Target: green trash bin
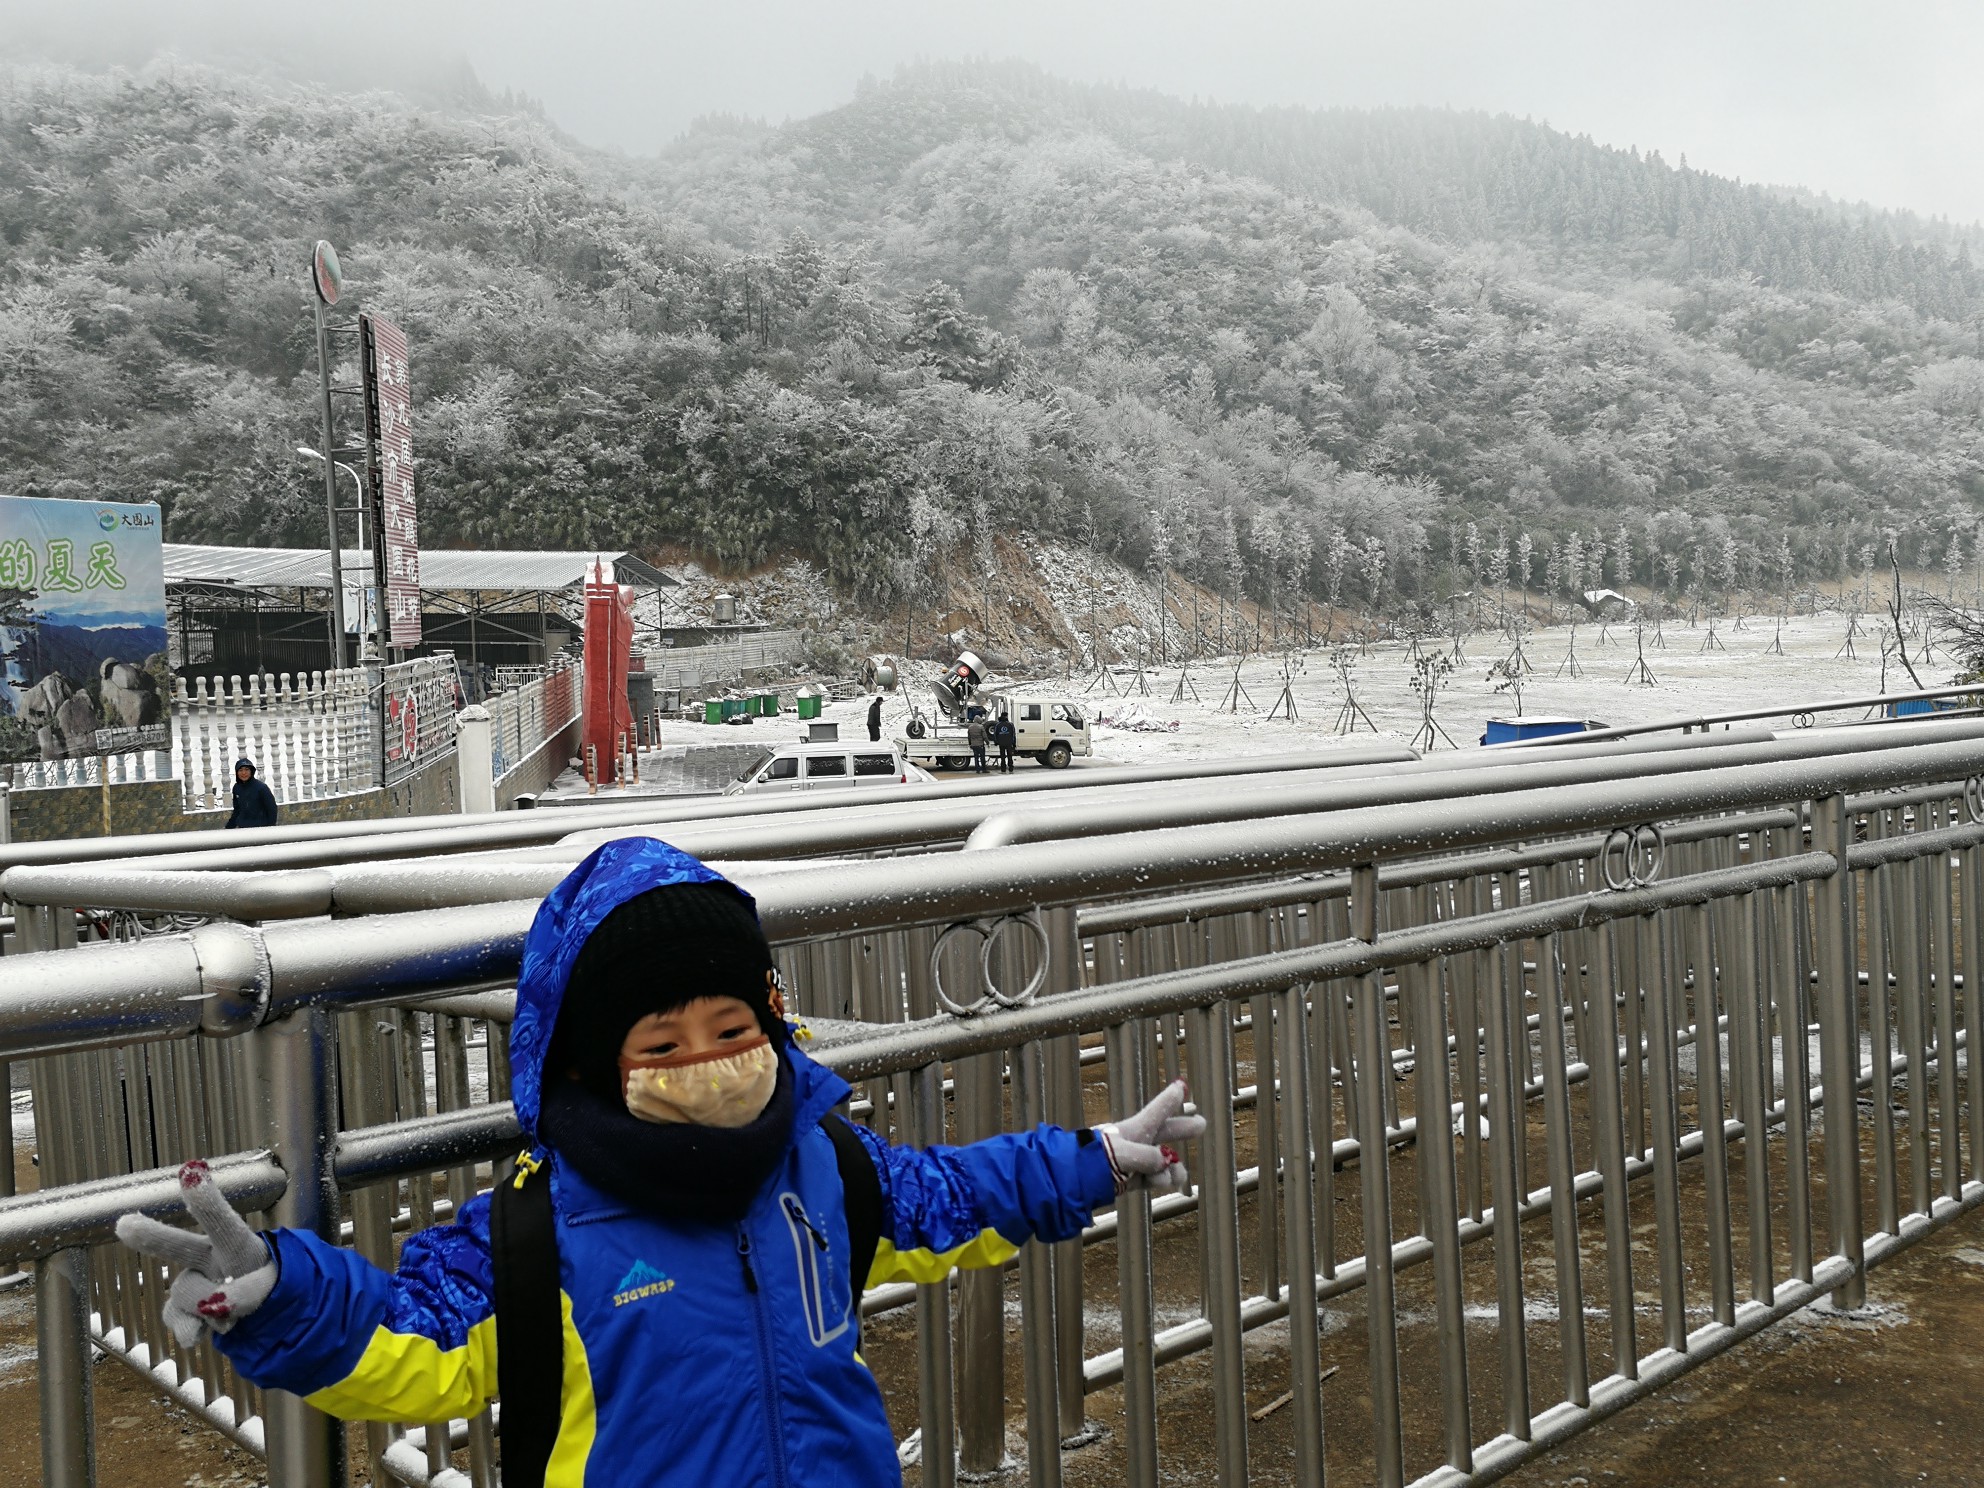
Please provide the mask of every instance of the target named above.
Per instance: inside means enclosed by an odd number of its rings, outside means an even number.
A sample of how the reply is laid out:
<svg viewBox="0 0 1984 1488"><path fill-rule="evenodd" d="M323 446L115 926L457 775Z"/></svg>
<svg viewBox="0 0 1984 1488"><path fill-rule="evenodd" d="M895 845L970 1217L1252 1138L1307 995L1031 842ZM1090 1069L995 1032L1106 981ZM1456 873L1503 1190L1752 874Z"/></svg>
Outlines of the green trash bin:
<svg viewBox="0 0 1984 1488"><path fill-rule="evenodd" d="M819 692L810 688L802 688L797 695L797 717L802 720L818 719L821 715L822 696Z"/></svg>
<svg viewBox="0 0 1984 1488"><path fill-rule="evenodd" d="M781 711L779 696L775 693L762 694L760 699L762 715L767 717L774 718L778 717Z"/></svg>
<svg viewBox="0 0 1984 1488"><path fill-rule="evenodd" d="M745 701L741 699L724 699L722 705L722 716L726 723L729 719L743 715L745 710Z"/></svg>
<svg viewBox="0 0 1984 1488"><path fill-rule="evenodd" d="M704 723L712 725L720 724L723 719L722 703L720 699L711 698L704 701Z"/></svg>

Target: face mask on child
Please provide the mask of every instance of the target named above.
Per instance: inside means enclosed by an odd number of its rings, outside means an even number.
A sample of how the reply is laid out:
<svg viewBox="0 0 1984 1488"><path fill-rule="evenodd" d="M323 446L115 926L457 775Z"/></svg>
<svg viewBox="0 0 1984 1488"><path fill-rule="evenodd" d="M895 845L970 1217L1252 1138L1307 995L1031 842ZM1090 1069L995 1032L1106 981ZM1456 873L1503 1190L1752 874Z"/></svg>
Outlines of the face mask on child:
<svg viewBox="0 0 1984 1488"><path fill-rule="evenodd" d="M641 1120L729 1128L745 1127L764 1111L775 1089L778 1060L768 1037L761 1035L752 1043L699 1056L650 1059L620 1058L625 1102L630 1112Z"/></svg>

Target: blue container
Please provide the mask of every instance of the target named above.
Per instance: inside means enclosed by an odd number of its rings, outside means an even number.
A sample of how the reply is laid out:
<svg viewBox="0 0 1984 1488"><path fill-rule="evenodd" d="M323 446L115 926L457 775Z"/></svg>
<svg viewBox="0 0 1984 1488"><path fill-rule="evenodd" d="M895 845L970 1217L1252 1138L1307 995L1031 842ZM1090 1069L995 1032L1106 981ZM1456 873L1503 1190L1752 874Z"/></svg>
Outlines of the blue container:
<svg viewBox="0 0 1984 1488"><path fill-rule="evenodd" d="M1573 718L1524 716L1512 719L1489 719L1480 741L1483 746L1586 732L1599 725L1586 720Z"/></svg>
<svg viewBox="0 0 1984 1488"><path fill-rule="evenodd" d="M1898 701L1889 706L1888 716L1898 718L1927 716L1937 712L1962 710L1966 705L1965 700L1958 698L1914 699Z"/></svg>

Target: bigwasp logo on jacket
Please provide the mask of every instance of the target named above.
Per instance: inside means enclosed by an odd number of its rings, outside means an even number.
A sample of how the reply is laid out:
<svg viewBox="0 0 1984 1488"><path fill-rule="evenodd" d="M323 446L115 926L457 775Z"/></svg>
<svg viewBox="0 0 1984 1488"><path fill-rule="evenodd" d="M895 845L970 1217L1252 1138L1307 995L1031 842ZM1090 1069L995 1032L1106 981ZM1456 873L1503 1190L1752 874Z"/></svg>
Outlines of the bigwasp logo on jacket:
<svg viewBox="0 0 1984 1488"><path fill-rule="evenodd" d="M673 1279L642 1261L637 1260L617 1285L612 1301L616 1308L664 1294L674 1289L676 1283Z"/></svg>

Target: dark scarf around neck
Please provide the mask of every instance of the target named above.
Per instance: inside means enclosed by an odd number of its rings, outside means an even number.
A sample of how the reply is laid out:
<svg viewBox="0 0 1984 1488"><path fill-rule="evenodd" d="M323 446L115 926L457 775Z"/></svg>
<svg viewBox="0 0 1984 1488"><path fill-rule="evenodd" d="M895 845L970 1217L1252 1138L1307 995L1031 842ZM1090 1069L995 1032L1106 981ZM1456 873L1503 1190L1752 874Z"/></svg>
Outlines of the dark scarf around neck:
<svg viewBox="0 0 1984 1488"><path fill-rule="evenodd" d="M781 1057L774 1092L763 1114L741 1128L646 1122L569 1079L553 1078L544 1088L538 1132L545 1144L597 1188L638 1208L671 1220L726 1226L740 1221L792 1143L795 1109L792 1067Z"/></svg>

